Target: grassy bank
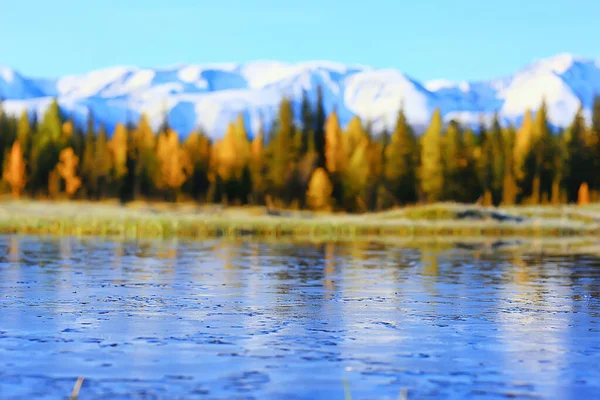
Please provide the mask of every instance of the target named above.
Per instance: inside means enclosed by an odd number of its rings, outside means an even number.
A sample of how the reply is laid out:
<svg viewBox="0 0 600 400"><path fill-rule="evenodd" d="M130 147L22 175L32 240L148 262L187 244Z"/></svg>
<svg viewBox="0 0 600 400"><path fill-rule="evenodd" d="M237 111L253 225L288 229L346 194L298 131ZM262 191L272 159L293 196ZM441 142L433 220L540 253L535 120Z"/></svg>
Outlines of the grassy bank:
<svg viewBox="0 0 600 400"><path fill-rule="evenodd" d="M192 204L164 204L134 203L124 206L115 203L23 201L5 201L0 204L0 233L68 235L77 236L114 236L124 238L167 238L171 237L198 238L250 236L270 238L277 237L319 238L330 239L343 238L445 236L522 236L526 237L600 235L600 206L595 205L586 207L564 206L489 208L452 204L442 204L399 209L382 212L357 215L337 214L316 214L308 212L292 212L269 213L265 207L240 207L200 206Z"/></svg>

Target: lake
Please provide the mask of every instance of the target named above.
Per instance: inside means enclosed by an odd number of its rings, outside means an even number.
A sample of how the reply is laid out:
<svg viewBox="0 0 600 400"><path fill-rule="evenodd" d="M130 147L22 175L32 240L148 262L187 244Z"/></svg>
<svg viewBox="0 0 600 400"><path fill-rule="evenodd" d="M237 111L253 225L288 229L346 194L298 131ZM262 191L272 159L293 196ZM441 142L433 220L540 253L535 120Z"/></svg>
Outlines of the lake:
<svg viewBox="0 0 600 400"><path fill-rule="evenodd" d="M600 397L600 259L591 256L542 251L535 246L479 246L430 243L307 243L216 240L207 241L121 242L85 239L3 236L0 269L0 399L67 399L78 376L84 377L79 398L84 399L348 399L407 399L470 398L485 399L508 398L588 399Z"/></svg>

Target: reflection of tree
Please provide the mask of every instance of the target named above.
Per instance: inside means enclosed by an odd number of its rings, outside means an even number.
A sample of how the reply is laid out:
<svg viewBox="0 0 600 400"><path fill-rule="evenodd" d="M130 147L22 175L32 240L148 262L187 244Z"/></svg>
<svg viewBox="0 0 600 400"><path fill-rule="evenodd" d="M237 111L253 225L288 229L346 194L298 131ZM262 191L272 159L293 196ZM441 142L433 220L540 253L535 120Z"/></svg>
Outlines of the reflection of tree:
<svg viewBox="0 0 600 400"><path fill-rule="evenodd" d="M436 247L425 245L421 250L421 260L422 270L421 274L426 276L439 277L439 272L438 263L439 251Z"/></svg>
<svg viewBox="0 0 600 400"><path fill-rule="evenodd" d="M334 288L333 283L333 276L335 273L335 244L330 242L325 245L324 270L324 282L326 289L326 299L330 298Z"/></svg>
<svg viewBox="0 0 600 400"><path fill-rule="evenodd" d="M19 264L21 260L19 241L18 237L12 236L10 239L9 243L8 260L12 263Z"/></svg>

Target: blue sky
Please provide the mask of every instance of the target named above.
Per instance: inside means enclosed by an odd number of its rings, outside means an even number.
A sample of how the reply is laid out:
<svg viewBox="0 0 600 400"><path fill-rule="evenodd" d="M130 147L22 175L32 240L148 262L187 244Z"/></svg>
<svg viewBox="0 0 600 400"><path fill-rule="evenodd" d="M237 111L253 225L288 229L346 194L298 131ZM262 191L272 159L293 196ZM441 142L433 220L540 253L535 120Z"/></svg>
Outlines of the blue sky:
<svg viewBox="0 0 600 400"><path fill-rule="evenodd" d="M566 52L600 59L598 27L600 4L599 0L369 0L160 0L5 0L0 15L0 64L15 68L27 75L48 77L82 72L113 65L136 65L146 67L168 66L173 64L274 59L284 61L323 60L396 68L420 80L443 78L455 80L489 78L510 73L535 59Z"/></svg>

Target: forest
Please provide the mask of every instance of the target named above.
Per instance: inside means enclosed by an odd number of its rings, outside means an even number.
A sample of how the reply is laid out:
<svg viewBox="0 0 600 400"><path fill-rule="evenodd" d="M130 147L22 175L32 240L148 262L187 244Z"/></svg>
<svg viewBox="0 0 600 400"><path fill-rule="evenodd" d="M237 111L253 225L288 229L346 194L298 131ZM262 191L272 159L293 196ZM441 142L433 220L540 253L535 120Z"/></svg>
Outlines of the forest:
<svg viewBox="0 0 600 400"><path fill-rule="evenodd" d="M519 126L502 126L497 115L491 124L481 123L478 129L470 129L455 121L444 123L440 110L435 110L425 131L420 135L410 126L402 109L398 111L393 131L374 134L369 123L354 117L344 130L335 111L325 115L321 89L315 106L304 95L300 115L295 119L290 99L282 98L276 121L267 133L262 129L250 139L242 116L231 122L223 138L213 141L199 129L183 139L170 127L166 119L155 133L144 114L136 123L118 124L111 134L90 115L87 124L79 126L60 110L57 100L53 101L40 120L25 111L18 117L10 116L0 108L0 165L2 169L0 189L14 198L103 200L118 199L123 203L137 200L152 201L190 201L231 205L264 205L283 208L354 212L376 211L400 206L448 201L489 205L590 203L598 200L600 189L600 150L600 96L594 99L591 124L587 123L581 107L566 129L553 129L549 123L545 101L537 110L528 110Z"/></svg>

